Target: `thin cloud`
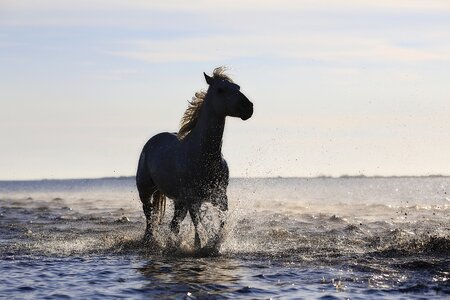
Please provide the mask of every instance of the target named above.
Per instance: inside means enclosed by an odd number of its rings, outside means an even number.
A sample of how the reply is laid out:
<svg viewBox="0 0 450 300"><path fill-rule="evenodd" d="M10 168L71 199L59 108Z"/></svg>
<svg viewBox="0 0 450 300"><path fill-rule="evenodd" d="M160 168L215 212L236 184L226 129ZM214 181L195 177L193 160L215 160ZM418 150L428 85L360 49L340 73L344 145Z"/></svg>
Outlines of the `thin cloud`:
<svg viewBox="0 0 450 300"><path fill-rule="evenodd" d="M268 36L236 36L221 36L181 38L166 40L142 40L129 42L129 49L109 52L110 54L131 59L154 63L211 61L218 60L241 58L249 56L257 56L269 58L282 58L323 61L340 61L411 62L449 62L450 58L449 54L435 50L416 49L411 47L404 47L392 45L388 41L376 39L350 37L324 36L319 37L302 35Z"/></svg>
<svg viewBox="0 0 450 300"><path fill-rule="evenodd" d="M148 25L157 25L159 21L165 23L157 15L170 13L174 15L191 14L196 15L199 19L208 21L209 17L227 15L227 18L233 22L242 23L246 21L236 19L235 13L244 13L248 15L255 15L263 13L301 13L306 16L312 13L380 13L385 12L401 14L406 13L441 13L450 12L450 2L446 0L399 0L393 1L383 0L342 0L338 1L318 0L297 1L291 0L265 1L249 0L245 1L235 0L218 2L201 0L185 1L151 1L137 0L133 1L115 0L81 0L74 2L55 0L44 0L40 1L28 0L15 1L11 0L3 0L0 6L0 26L80 26L136 27ZM182 22L184 27L190 24ZM158 22L153 22L154 17ZM166 22L168 27L170 22Z"/></svg>
<svg viewBox="0 0 450 300"><path fill-rule="evenodd" d="M133 75L137 74L139 71L136 69L113 69L115 70L110 70L107 77L112 79L115 80L123 80L128 78Z"/></svg>
<svg viewBox="0 0 450 300"><path fill-rule="evenodd" d="M450 10L450 3L446 0L431 0L427 1L417 0L398 0L394 1L384 0L367 0L363 1L355 0L342 0L338 1L318 0L308 0L304 1L288 0L273 0L269 1L249 0L233 0L218 2L200 0L184 1L155 1L137 0L133 1L117 0L81 0L69 3L58 0L42 0L38 2L33 0L24 0L18 1L10 0L2 1L2 8L11 11L29 11L34 10L38 11L49 10L61 11L62 10L81 10L104 9L134 9L184 11L209 11L213 10L228 11L244 10L249 11L292 11L292 9L313 9L324 8L336 10L341 9L345 10L352 9L375 9L433 11L437 11Z"/></svg>

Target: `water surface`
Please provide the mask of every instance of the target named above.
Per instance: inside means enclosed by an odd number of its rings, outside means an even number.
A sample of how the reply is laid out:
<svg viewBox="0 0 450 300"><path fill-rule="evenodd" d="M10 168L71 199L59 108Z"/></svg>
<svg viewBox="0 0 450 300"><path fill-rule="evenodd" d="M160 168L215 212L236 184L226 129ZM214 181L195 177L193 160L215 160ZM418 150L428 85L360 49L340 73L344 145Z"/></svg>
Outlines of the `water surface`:
<svg viewBox="0 0 450 300"><path fill-rule="evenodd" d="M158 233L161 249L152 252L141 240L146 225L132 178L113 179L24 181L0 182L0 298L14 299L33 298L161 298L172 297L184 299L225 298L270 298L377 299L450 298L450 177L423 177L419 178L302 178L232 179L229 189L230 213L225 236L218 255L211 256L193 251L193 227L188 216L183 223L180 237L171 236L167 228L172 213L170 203ZM215 211L205 205L202 233L203 244L214 233ZM167 248L166 244L175 239L178 248Z"/></svg>

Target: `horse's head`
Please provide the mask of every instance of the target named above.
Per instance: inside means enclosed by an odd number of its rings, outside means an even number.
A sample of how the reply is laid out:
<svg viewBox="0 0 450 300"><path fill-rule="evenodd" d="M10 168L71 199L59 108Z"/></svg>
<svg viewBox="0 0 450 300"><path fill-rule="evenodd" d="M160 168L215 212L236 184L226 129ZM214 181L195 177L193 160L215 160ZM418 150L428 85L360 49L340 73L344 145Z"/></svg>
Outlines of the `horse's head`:
<svg viewBox="0 0 450 300"><path fill-rule="evenodd" d="M211 77L204 73L205 79L209 86L208 93L209 98L212 103L215 113L221 116L227 116L238 117L245 121L253 115L253 104L244 94L240 92L240 88L238 84L233 83L226 79Z"/></svg>

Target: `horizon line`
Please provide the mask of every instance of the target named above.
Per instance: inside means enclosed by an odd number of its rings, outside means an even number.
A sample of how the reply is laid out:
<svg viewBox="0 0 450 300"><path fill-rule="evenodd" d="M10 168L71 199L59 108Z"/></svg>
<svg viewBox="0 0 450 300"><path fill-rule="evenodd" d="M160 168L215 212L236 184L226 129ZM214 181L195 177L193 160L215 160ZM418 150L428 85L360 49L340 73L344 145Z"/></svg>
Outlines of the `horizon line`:
<svg viewBox="0 0 450 300"><path fill-rule="evenodd" d="M337 179L368 178L366 179L375 178L445 178L450 177L450 174L436 174L414 175L367 175L363 174L353 175L344 174L337 176L327 175L305 176L240 176L233 176L229 179ZM51 178L29 179L0 179L0 182L21 182L44 181L67 181L74 180L72 181L83 180L102 180L109 179L124 180L131 179L135 178L135 175L126 175L122 176L113 176L91 177L81 178L83 177L71 178Z"/></svg>

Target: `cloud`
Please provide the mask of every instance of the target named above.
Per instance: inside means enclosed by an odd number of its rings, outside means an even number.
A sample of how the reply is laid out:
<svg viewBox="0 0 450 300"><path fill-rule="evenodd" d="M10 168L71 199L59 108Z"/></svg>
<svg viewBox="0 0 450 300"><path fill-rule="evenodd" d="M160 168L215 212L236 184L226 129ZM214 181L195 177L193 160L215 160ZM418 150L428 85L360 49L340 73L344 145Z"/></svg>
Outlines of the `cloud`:
<svg viewBox="0 0 450 300"><path fill-rule="evenodd" d="M197 54L193 53L185 53L174 51L164 51L154 50L156 51L148 50L139 50L137 51L115 51L109 52L110 54L130 59L142 61L150 63L160 63L183 62L189 62L212 61L217 60L222 58L220 56L206 55Z"/></svg>
<svg viewBox="0 0 450 300"><path fill-rule="evenodd" d="M109 78L115 80L122 80L126 79L135 74L139 72L137 69L116 69L108 71L107 76Z"/></svg>
<svg viewBox="0 0 450 300"><path fill-rule="evenodd" d="M113 9L163 10L178 11L198 11L202 12L215 10L224 12L241 10L252 11L287 11L307 9L341 9L345 10L352 9L374 9L434 11L450 10L450 3L446 0L430 0L426 1L418 0L398 0L394 1L384 0L342 0L338 1L318 0L306 0L302 1L290 0L273 0L269 1L249 0L232 0L219 2L202 0L180 1L169 0L167 1L159 1L137 0L132 1L120 0L80 0L75 2L71 2L56 0L42 0L38 2L33 0L23 0L19 1L9 0L2 1L2 9L18 11L69 10Z"/></svg>
<svg viewBox="0 0 450 300"><path fill-rule="evenodd" d="M127 49L123 50L111 51L110 54L131 59L154 63L211 61L251 57L311 60L326 62L348 62L355 61L378 62L430 62L437 61L446 62L450 61L450 57L447 52L442 52L436 49L431 50L395 45L386 40L343 36L316 36L297 34L281 35L243 35L239 36L231 35L181 38L158 40L140 40L128 42Z"/></svg>
<svg viewBox="0 0 450 300"><path fill-rule="evenodd" d="M394 1L382 0L342 0L338 1L316 0L296 1L292 0L264 1L251 0L209 1L203 0L181 1L158 1L136 0L132 1L118 0L83 0L75 1L43 0L39 1L29 0L16 1L12 0L3 0L0 5L0 25L7 26L115 26L125 27L130 26L135 27L159 23L152 21L153 17L157 18L160 23L165 20L158 18L158 14L165 14L169 13L173 15L188 14L196 15L199 20L207 20L212 17L220 17L225 15L229 22L243 23L237 18L236 14L244 13L248 15L290 13L301 13L305 15L313 13L376 13L385 12L402 14L407 13L441 13L450 12L450 2L446 0L398 0ZM181 23L186 27L187 23Z"/></svg>

